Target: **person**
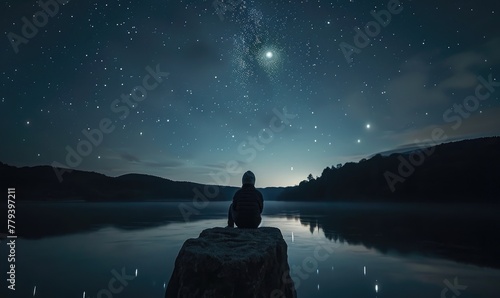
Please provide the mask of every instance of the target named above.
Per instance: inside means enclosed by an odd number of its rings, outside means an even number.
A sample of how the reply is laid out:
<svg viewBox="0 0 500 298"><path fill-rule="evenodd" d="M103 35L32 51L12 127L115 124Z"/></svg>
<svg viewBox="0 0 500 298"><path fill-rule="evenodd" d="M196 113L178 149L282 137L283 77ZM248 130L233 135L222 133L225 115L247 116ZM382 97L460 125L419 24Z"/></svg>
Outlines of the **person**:
<svg viewBox="0 0 500 298"><path fill-rule="evenodd" d="M228 215L228 227L233 227L235 223L238 228L257 228L261 222L261 214L263 210L263 198L262 193L255 188L255 176L250 170L244 173L242 180L242 186L234 195L232 203L229 208Z"/></svg>

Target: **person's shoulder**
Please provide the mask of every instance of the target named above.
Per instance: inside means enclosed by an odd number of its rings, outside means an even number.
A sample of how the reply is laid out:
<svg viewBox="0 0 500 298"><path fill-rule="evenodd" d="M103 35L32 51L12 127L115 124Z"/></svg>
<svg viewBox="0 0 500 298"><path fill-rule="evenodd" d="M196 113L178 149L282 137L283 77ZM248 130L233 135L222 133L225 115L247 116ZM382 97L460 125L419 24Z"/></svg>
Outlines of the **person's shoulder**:
<svg viewBox="0 0 500 298"><path fill-rule="evenodd" d="M239 188L239 190L238 188L234 194L234 196L237 196L241 194L242 190L242 188Z"/></svg>

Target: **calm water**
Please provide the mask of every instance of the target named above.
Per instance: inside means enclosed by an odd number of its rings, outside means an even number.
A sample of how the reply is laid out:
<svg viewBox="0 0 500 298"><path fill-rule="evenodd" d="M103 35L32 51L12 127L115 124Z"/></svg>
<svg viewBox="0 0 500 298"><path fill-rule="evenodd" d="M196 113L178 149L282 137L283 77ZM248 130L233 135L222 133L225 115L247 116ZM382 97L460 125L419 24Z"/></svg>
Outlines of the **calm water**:
<svg viewBox="0 0 500 298"><path fill-rule="evenodd" d="M481 209L464 206L451 209L440 206L361 205L266 202L262 226L271 226L280 228L288 245L288 258L299 297L454 297L453 290L459 291L460 297L500 297L500 272L496 255L499 249L497 207ZM175 258L186 238L197 237L204 228L226 225L227 203L212 203L185 222L179 210L179 203L60 203L17 206L19 235L25 235L16 242L16 292L6 291L6 257L8 253L4 239L1 244L0 251L3 276L0 280L2 297L164 297L164 288L172 272ZM109 281L123 272L129 278L124 282L126 286L116 283L117 288L112 296L97 294L102 290L109 290ZM449 289L456 282L459 289Z"/></svg>

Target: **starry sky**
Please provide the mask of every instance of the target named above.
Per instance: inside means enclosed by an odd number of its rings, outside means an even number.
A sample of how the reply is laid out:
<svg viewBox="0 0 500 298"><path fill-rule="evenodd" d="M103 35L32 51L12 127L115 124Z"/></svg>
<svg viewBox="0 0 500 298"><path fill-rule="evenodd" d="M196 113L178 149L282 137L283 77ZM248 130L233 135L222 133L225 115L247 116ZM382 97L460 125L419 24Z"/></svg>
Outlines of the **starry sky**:
<svg viewBox="0 0 500 298"><path fill-rule="evenodd" d="M324 1L182 0L106 1L40 1L5 1L0 22L4 33L0 64L0 112L1 130L0 161L17 166L54 165L117 176L128 173L144 173L176 180L240 186L242 173L249 169L255 173L258 187L296 185L310 173L317 177L325 167L362 159L377 153L403 149L425 144L500 134L500 88L496 82L500 74L500 4L496 1L366 1L360 0ZM435 128L444 130L444 136L432 141Z"/></svg>

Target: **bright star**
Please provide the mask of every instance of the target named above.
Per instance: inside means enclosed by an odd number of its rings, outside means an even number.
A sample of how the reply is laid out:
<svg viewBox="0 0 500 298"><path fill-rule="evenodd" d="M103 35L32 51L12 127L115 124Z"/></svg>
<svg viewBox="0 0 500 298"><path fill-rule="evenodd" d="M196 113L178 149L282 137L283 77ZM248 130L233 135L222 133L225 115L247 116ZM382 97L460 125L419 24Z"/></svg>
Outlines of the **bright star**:
<svg viewBox="0 0 500 298"><path fill-rule="evenodd" d="M367 129L370 129L371 127L370 123L369 125L368 123L366 126Z"/></svg>
<svg viewBox="0 0 500 298"><path fill-rule="evenodd" d="M277 46L268 45L262 47L256 57L258 63L269 76L271 79L275 79L281 68L281 64L283 59L282 49L281 51Z"/></svg>

